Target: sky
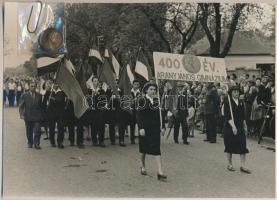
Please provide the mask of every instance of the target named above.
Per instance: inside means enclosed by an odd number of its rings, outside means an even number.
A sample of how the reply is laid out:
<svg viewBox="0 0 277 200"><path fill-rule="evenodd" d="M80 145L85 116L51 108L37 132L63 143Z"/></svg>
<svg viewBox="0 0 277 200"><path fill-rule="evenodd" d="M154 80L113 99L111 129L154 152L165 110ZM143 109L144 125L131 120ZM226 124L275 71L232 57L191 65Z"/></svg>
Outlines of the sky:
<svg viewBox="0 0 277 200"><path fill-rule="evenodd" d="M17 2L6 2L5 5L4 28L4 67L16 67L21 64L23 64L27 59L28 61L31 55L31 54L28 49L27 46L25 50L19 49L20 44L20 37L18 37L18 32L20 29L19 27L27 24L18 23L19 16L18 13L23 13L21 12L17 12L19 7ZM272 17L273 14L270 8L266 3L261 6L265 7L266 12L264 12L263 18L262 22L265 23L269 21ZM257 23L255 17L251 18L249 24L250 26L254 26L259 29L262 27L262 23ZM25 4L24 15L24 17L29 16L30 8L30 4L27 3L20 3L20 5Z"/></svg>

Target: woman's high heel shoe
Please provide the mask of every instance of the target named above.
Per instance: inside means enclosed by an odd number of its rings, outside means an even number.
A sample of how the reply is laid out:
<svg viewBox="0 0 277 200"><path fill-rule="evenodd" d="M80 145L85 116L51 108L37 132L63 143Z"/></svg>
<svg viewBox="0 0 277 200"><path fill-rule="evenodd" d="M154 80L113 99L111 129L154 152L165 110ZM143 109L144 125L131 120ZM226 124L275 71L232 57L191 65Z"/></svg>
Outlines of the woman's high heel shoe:
<svg viewBox="0 0 277 200"><path fill-rule="evenodd" d="M157 177L159 181L166 181L167 177L166 175L158 174L157 173Z"/></svg>
<svg viewBox="0 0 277 200"><path fill-rule="evenodd" d="M140 168L141 170L141 175L147 175L147 174L146 170L142 167Z"/></svg>

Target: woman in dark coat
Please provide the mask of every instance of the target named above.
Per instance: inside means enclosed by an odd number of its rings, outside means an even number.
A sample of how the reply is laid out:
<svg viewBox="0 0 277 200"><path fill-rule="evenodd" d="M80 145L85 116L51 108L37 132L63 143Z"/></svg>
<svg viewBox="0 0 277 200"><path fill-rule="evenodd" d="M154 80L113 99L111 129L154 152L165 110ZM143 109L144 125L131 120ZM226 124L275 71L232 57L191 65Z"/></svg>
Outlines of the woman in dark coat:
<svg viewBox="0 0 277 200"><path fill-rule="evenodd" d="M249 152L246 145L245 126L246 128L245 115L245 111L243 102L239 98L239 87L233 85L230 90L231 97L229 99L227 98L224 104L224 109L225 123L223 131L224 133L224 139L225 151L227 154L228 164L227 169L230 171L235 171L232 164L232 154L240 154L241 164L240 171L246 173L251 173L249 169L245 168L246 153L250 153ZM231 102L232 114L230 111L230 104Z"/></svg>
<svg viewBox="0 0 277 200"><path fill-rule="evenodd" d="M147 175L145 167L145 162L146 154L154 155L156 159L158 167L158 171L157 178L161 181L165 181L167 177L163 173L161 163L160 139L161 126L160 119L159 106L159 102L156 97L157 89L157 85L153 83L147 83L144 87L145 96L140 98L138 106L137 118L139 131L139 150L141 154L141 165L142 163L141 172L142 175Z"/></svg>

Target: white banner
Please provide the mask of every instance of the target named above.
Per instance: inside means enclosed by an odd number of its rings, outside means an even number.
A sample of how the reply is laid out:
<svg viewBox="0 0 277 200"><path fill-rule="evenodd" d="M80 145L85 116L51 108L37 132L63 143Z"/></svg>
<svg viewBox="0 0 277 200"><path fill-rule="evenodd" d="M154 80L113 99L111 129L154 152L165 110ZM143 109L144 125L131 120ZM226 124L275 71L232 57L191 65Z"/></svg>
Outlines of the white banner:
<svg viewBox="0 0 277 200"><path fill-rule="evenodd" d="M186 54L185 55L179 54L172 54L168 53L154 52L153 55L154 58L155 76L157 79L178 80L188 81L209 82L226 82L227 75L226 70L225 60L222 58L205 57L197 56Z"/></svg>

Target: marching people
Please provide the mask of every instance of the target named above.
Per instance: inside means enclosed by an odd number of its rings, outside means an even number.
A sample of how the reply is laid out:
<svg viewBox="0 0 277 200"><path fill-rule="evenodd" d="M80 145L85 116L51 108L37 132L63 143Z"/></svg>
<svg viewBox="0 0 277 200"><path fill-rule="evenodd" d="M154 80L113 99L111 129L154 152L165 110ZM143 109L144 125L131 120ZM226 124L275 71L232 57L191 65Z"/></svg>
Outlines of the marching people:
<svg viewBox="0 0 277 200"><path fill-rule="evenodd" d="M52 147L56 147L55 130L57 124L58 133L57 136L57 142L58 148L63 149L64 147L63 143L64 137L64 119L63 121L65 110L65 95L63 91L62 91L56 83L54 83L53 90L52 90L50 95L49 96L49 101L47 111L47 113L49 121L49 136L50 142Z"/></svg>
<svg viewBox="0 0 277 200"><path fill-rule="evenodd" d="M137 103L137 99L140 95L141 96L140 86L140 82L139 81L135 79L132 84L133 86L132 90L131 88L132 104L132 112L130 128L130 134L131 144L135 144L135 129L137 122L136 115L136 111L135 106Z"/></svg>
<svg viewBox="0 0 277 200"><path fill-rule="evenodd" d="M42 99L40 94L35 91L36 83L32 82L31 84L30 82L30 88L29 92L23 94L20 101L19 108L20 117L25 121L26 130L26 134L29 148L32 148L34 144L35 149L41 149L40 144L40 122L42 119Z"/></svg>
<svg viewBox="0 0 277 200"><path fill-rule="evenodd" d="M75 141L76 141L77 147L80 148L84 148L83 137L83 128L81 120L78 120L75 116L74 111L74 107L73 103L70 99L66 98L65 113L64 122L68 129L69 136L70 146L75 146ZM77 134L77 141L75 139L75 131ZM75 129L77 126L77 132Z"/></svg>
<svg viewBox="0 0 277 200"><path fill-rule="evenodd" d="M212 143L216 143L216 124L217 126L216 119L219 114L219 110L220 102L219 97L217 93L217 91L214 85L215 84L210 83L209 85L208 83L207 90L205 104L205 108L206 124L207 138L203 141L206 141Z"/></svg>
<svg viewBox="0 0 277 200"><path fill-rule="evenodd" d="M188 104L188 114L187 118L188 128L188 136L190 137L194 137L194 124L195 114L195 110L194 108L195 106L193 101L189 101Z"/></svg>
<svg viewBox="0 0 277 200"><path fill-rule="evenodd" d="M13 78L11 78L8 84L8 97L9 105L10 107L14 107L15 98L16 84Z"/></svg>
<svg viewBox="0 0 277 200"><path fill-rule="evenodd" d="M141 154L141 166L140 171L142 175L147 175L146 167L145 163L146 155L154 155L157 163L158 168L158 172L157 176L158 180L163 181L167 180L167 176L163 173L161 161L160 138L161 131L161 126L159 110L159 102L154 100L157 93L158 88L156 84L149 82L145 84L144 89L145 96L140 98L138 103L137 118L138 125L139 129L139 151Z"/></svg>
<svg viewBox="0 0 277 200"><path fill-rule="evenodd" d="M176 109L173 114L174 132L174 142L177 144L179 144L179 132L180 126L181 124L182 132L182 136L183 144L189 145L189 142L187 141L188 137L188 126L187 122L188 110L188 98L187 91L188 87L189 87L187 83L184 83L180 81L178 81L177 84L178 94L177 105Z"/></svg>
<svg viewBox="0 0 277 200"><path fill-rule="evenodd" d="M239 94L240 88L236 86L232 86L230 89L230 97L225 100L224 107L225 124L224 127L224 139L225 151L227 154L228 164L227 169L230 171L235 171L232 162L232 154L240 154L241 164L240 171L246 173L250 174L252 172L245 167L246 158L246 154L250 151L247 149L245 132L246 126L244 111L244 106L243 102L239 98Z"/></svg>
<svg viewBox="0 0 277 200"><path fill-rule="evenodd" d="M44 140L50 139L49 138L48 134L49 128L49 122L47 113L47 109L49 101L49 97L51 93L51 87L49 82L44 82L41 89L42 89L40 93L42 96L42 101L43 119L41 123L41 126L44 128L45 132L45 136Z"/></svg>
<svg viewBox="0 0 277 200"><path fill-rule="evenodd" d="M107 146L104 143L104 133L105 129L104 114L101 110L99 103L101 99L101 97L104 97L105 93L105 91L99 87L99 80L97 76L92 76L87 83L88 91L90 102L90 117L91 137L93 146L98 146L103 147L103 148Z"/></svg>
<svg viewBox="0 0 277 200"><path fill-rule="evenodd" d="M107 88L106 94L108 98L108 109L105 114L106 123L110 124L109 125L109 137L111 144L111 145L115 145L115 131L116 127L118 124L118 115L120 103L119 97L116 96L110 87Z"/></svg>
<svg viewBox="0 0 277 200"><path fill-rule="evenodd" d="M19 104L22 93L22 89L23 90L21 81L18 81L16 89L16 102L18 106Z"/></svg>

